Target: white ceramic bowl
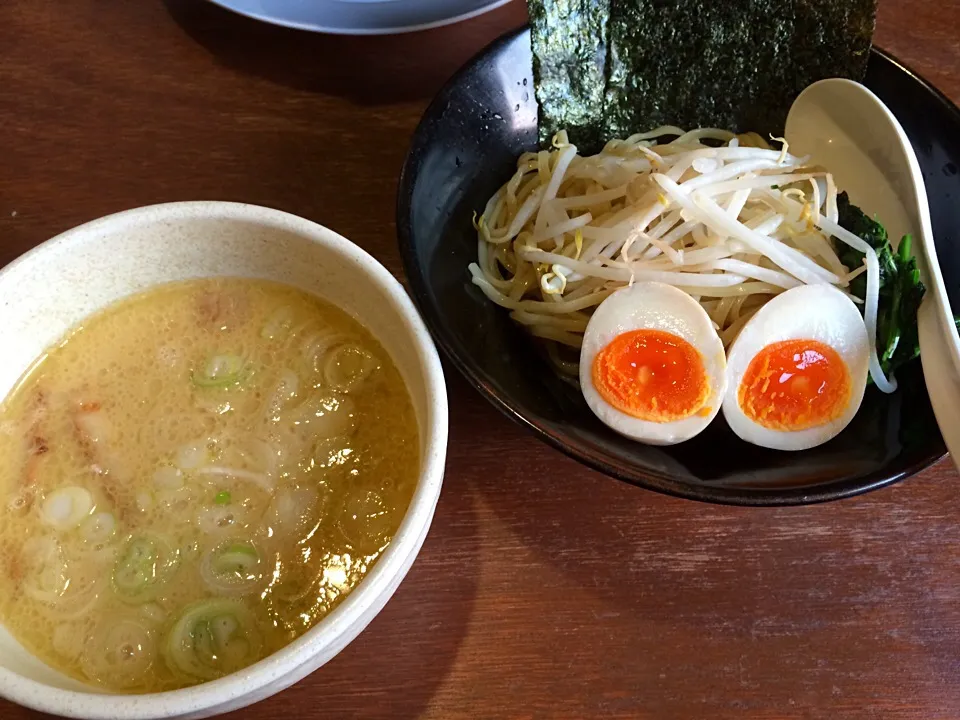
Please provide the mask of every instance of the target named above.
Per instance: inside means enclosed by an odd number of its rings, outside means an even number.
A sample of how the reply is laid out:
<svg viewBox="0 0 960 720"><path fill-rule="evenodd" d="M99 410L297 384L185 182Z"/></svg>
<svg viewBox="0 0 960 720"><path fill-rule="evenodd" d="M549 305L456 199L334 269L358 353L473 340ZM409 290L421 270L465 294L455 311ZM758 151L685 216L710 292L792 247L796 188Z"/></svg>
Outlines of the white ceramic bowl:
<svg viewBox="0 0 960 720"><path fill-rule="evenodd" d="M370 573L337 609L294 643L242 671L189 689L146 695L112 695L64 676L33 657L0 625L0 695L30 708L69 717L110 719L199 718L243 707L284 689L327 662L356 637L387 602L414 561L429 528L440 491L446 454L448 414L445 385L437 352L422 321L401 285L371 256L336 233L302 218L262 207L224 202L188 202L150 206L105 217L64 233L34 249L0 271L0 306L4 323L0 358L0 397L5 396L34 359L83 318L121 298L160 283L208 276L243 276L280 281L328 299L363 323L379 339L396 363L412 396L420 431L422 467L419 482L405 518L391 544Z"/></svg>

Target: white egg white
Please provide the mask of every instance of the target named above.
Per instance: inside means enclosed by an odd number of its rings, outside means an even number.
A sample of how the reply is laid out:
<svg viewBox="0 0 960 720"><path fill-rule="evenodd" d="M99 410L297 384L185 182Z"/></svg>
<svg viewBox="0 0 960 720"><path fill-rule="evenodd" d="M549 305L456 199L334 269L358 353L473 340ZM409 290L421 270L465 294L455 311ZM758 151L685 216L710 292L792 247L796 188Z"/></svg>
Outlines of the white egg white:
<svg viewBox="0 0 960 720"><path fill-rule="evenodd" d="M689 295L676 287L656 282L642 282L616 291L598 306L586 328L581 351L579 370L581 390L588 405L601 421L620 434L653 445L675 444L692 438L703 430L719 412L726 389L725 357L722 343L706 311ZM656 422L639 419L617 409L604 400L593 384L592 371L595 356L620 334L641 329L653 329L672 333L687 341L700 353L709 382L710 392L705 407L709 412L670 422Z"/></svg>
<svg viewBox="0 0 960 720"><path fill-rule="evenodd" d="M828 285L805 285L788 290L769 301L746 323L730 349L727 359L728 390L723 402L724 417L735 433L745 441L764 447L782 450L801 450L819 445L833 438L849 424L861 405L868 373L869 347L866 329L859 311L851 299L835 287ZM815 340L832 347L845 363L850 374L851 394L844 412L834 420L819 426L797 431L785 431L766 428L746 416L739 404L738 391L743 376L753 358L766 346L778 342L797 339Z"/></svg>

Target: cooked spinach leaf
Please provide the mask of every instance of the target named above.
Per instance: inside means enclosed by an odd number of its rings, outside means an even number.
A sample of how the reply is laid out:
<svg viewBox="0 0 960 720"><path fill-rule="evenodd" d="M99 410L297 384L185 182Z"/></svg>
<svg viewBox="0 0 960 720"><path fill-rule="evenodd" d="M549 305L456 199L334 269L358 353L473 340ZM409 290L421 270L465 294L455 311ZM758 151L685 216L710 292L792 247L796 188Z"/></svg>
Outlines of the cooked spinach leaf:
<svg viewBox="0 0 960 720"><path fill-rule="evenodd" d="M877 252L880 268L880 282L877 327L877 349L883 371L888 375L919 355L919 344L917 324L917 313L925 291L912 250L912 237L905 234L896 250L891 247L886 230L877 220L869 218L861 209L851 203L845 192L839 194L837 200L839 224L868 242ZM864 254L846 245L840 245L838 254L842 263L852 270L863 264ZM866 276L862 273L850 283L850 292L861 298L865 298Z"/></svg>

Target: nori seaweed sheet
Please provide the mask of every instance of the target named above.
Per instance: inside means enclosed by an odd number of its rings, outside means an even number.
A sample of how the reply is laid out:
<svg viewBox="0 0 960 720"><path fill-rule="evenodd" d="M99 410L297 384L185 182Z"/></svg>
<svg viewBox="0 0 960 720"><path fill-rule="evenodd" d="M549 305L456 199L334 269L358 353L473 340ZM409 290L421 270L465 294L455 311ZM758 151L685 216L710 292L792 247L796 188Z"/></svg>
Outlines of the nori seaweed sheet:
<svg viewBox="0 0 960 720"><path fill-rule="evenodd" d="M602 145L604 107L606 87L607 37L611 0L532 0L527 4L530 18L534 65L534 84L540 113L539 122L541 143L547 144L557 130L564 129L588 145Z"/></svg>
<svg viewBox="0 0 960 720"><path fill-rule="evenodd" d="M560 2L529 0L533 39L535 87L540 108L540 138L545 143L558 129L567 128L573 141L588 151L598 151L604 140L669 124L689 129L705 126L780 135L792 100L809 84L826 77L864 78L874 26L877 0L620 0ZM602 103L595 96L602 84Z"/></svg>

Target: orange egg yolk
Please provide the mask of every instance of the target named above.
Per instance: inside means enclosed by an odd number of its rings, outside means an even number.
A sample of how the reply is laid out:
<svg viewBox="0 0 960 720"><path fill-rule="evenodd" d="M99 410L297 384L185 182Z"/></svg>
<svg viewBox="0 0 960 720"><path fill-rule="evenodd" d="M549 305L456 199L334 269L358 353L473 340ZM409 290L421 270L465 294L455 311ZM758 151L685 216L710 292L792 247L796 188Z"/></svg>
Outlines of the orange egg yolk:
<svg viewBox="0 0 960 720"><path fill-rule="evenodd" d="M798 339L779 342L768 345L755 355L749 364L738 388L738 403L747 417L766 428L783 431L797 431L822 425L840 417L848 404L851 392L849 371L842 358L833 348L818 341Z"/></svg>
<svg viewBox="0 0 960 720"><path fill-rule="evenodd" d="M710 383L699 351L683 338L665 331L650 329L639 329L618 335L596 355L592 368L592 378L594 386L602 398L619 411L642 420L662 423L680 420L699 412L709 414L709 408L704 408L710 392Z"/></svg>

